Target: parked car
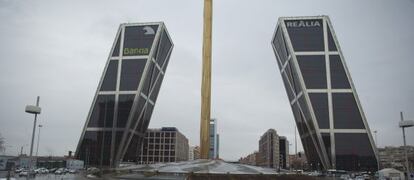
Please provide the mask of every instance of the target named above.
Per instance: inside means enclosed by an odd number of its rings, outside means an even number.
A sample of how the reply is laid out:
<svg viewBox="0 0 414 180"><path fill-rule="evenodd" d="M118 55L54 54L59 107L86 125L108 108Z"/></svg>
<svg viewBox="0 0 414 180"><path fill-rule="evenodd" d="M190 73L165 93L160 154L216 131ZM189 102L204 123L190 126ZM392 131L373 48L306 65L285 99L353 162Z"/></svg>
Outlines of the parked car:
<svg viewBox="0 0 414 180"><path fill-rule="evenodd" d="M78 172L77 171L76 169L70 169L69 172L70 173L74 174Z"/></svg>
<svg viewBox="0 0 414 180"><path fill-rule="evenodd" d="M28 176L29 172L28 174L28 171L22 171L19 173L19 177L26 176L24 177Z"/></svg>
<svg viewBox="0 0 414 180"><path fill-rule="evenodd" d="M54 173L58 175L64 174L64 169L62 168L58 168L60 169L57 169Z"/></svg>

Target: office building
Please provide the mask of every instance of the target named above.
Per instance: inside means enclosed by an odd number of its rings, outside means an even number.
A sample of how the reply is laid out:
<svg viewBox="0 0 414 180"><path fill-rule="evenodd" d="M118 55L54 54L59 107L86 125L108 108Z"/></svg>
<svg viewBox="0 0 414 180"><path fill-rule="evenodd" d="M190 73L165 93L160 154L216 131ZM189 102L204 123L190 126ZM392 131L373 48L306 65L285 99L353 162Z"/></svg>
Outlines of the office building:
<svg viewBox="0 0 414 180"><path fill-rule="evenodd" d="M284 136L279 136L279 148L280 164L280 168L285 169L287 169L289 166L289 160L287 156L289 155L289 143L286 137Z"/></svg>
<svg viewBox="0 0 414 180"><path fill-rule="evenodd" d="M210 137L209 135L210 140L209 155L209 159L218 159L219 157L219 134L217 134L217 119L211 119L210 122L210 131L209 129Z"/></svg>
<svg viewBox="0 0 414 180"><path fill-rule="evenodd" d="M394 168L400 170L404 172L405 170L405 164L406 158L405 160L404 146L396 147L390 146L386 146L383 148L378 148L379 156L381 167L382 168ZM414 146L406 146L407 150L407 154L409 163L411 173L414 169Z"/></svg>
<svg viewBox="0 0 414 180"><path fill-rule="evenodd" d="M107 61L83 129L76 151L76 158L80 159L85 161L85 165L99 167L117 167L121 161L138 161L137 152L143 141L160 89L163 78L164 78L169 59L173 46L171 39L164 24L160 23L133 23L121 24L118 31Z"/></svg>
<svg viewBox="0 0 414 180"><path fill-rule="evenodd" d="M257 165L272 168L279 169L280 160L279 149L279 139L278 135L274 129L269 129L260 137L259 144L259 157L257 160Z"/></svg>
<svg viewBox="0 0 414 180"><path fill-rule="evenodd" d="M333 30L331 22L327 16L317 16L313 17L280 17L273 37L272 44L283 81L307 158L312 169L332 169L356 171L362 170L373 171L377 169L377 153L368 124L347 67L337 39Z"/></svg>
<svg viewBox="0 0 414 180"><path fill-rule="evenodd" d="M188 139L180 132L174 127L164 127L160 129L148 129L145 136L140 152L139 157L138 163L143 164L147 164L172 162L187 161L188 157L189 148Z"/></svg>
<svg viewBox="0 0 414 180"><path fill-rule="evenodd" d="M200 151L199 146L190 146L189 149L189 156L188 160L195 160L200 159Z"/></svg>
<svg viewBox="0 0 414 180"><path fill-rule="evenodd" d="M243 157L239 159L239 163L244 164L246 164L255 166L259 165L257 163L260 155L259 152L256 151L250 154L245 157Z"/></svg>

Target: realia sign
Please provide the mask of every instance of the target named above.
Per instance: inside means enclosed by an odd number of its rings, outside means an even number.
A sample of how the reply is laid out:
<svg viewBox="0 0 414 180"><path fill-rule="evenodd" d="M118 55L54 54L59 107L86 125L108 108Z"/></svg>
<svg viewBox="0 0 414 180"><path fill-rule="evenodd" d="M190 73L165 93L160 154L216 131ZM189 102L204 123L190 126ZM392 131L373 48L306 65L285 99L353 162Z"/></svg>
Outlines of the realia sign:
<svg viewBox="0 0 414 180"><path fill-rule="evenodd" d="M293 28L310 27L320 27L321 25L320 21L316 20L299 20L297 21L290 21L286 22L286 26L289 28Z"/></svg>

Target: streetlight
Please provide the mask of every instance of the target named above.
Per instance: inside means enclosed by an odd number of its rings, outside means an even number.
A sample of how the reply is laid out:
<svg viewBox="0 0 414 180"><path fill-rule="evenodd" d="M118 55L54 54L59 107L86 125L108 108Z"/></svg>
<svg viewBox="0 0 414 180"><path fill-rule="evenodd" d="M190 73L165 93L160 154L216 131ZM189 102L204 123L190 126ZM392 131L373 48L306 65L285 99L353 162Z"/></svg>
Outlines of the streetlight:
<svg viewBox="0 0 414 180"><path fill-rule="evenodd" d="M36 157L38 156L39 143L40 139L40 133L41 127L43 127L40 123L38 127L40 127L37 129L39 129L38 134L38 138L37 141L38 139L37 144Z"/></svg>
<svg viewBox="0 0 414 180"><path fill-rule="evenodd" d="M33 148L35 132L37 119L37 115L41 113L41 107L40 109L39 104L40 96L37 96L36 106L31 105L27 105L25 109L25 112L32 114L34 114L34 122L32 136L30 152L30 159L29 168L30 166L29 172L33 171L32 170L32 162ZM29 177L30 175L32 173L29 173Z"/></svg>
<svg viewBox="0 0 414 180"><path fill-rule="evenodd" d="M405 132L405 128L411 127L414 126L414 121L412 120L404 120L403 113L404 112L400 112L401 120L399 123L399 127L402 128L403 137L404 149L405 155L406 173L406 177L408 177L410 173L409 170L408 158L407 151L406 143Z"/></svg>
<svg viewBox="0 0 414 180"><path fill-rule="evenodd" d="M374 130L373 132L375 137L375 141L376 147L379 147L379 144L377 140L377 130Z"/></svg>

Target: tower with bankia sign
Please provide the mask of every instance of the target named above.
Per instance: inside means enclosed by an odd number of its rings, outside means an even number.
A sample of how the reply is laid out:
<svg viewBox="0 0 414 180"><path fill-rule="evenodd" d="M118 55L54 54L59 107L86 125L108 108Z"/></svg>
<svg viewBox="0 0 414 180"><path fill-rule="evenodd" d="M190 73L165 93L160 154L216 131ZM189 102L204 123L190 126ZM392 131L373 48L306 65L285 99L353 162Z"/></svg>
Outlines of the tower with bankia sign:
<svg viewBox="0 0 414 180"><path fill-rule="evenodd" d="M85 165L97 167L117 167L121 161L137 161L141 145L150 120L167 67L173 46L172 42L164 23L160 22L158 23L133 23L121 24L118 31L109 56L106 63L104 71L100 80L79 141L76 152L76 157L85 161Z"/></svg>
<svg viewBox="0 0 414 180"><path fill-rule="evenodd" d="M376 148L368 124L357 95L356 91L334 32L330 19L326 16L316 16L312 17L280 17L271 43L273 47L286 91L308 161L312 169L318 169L359 170L376 171L378 159Z"/></svg>

